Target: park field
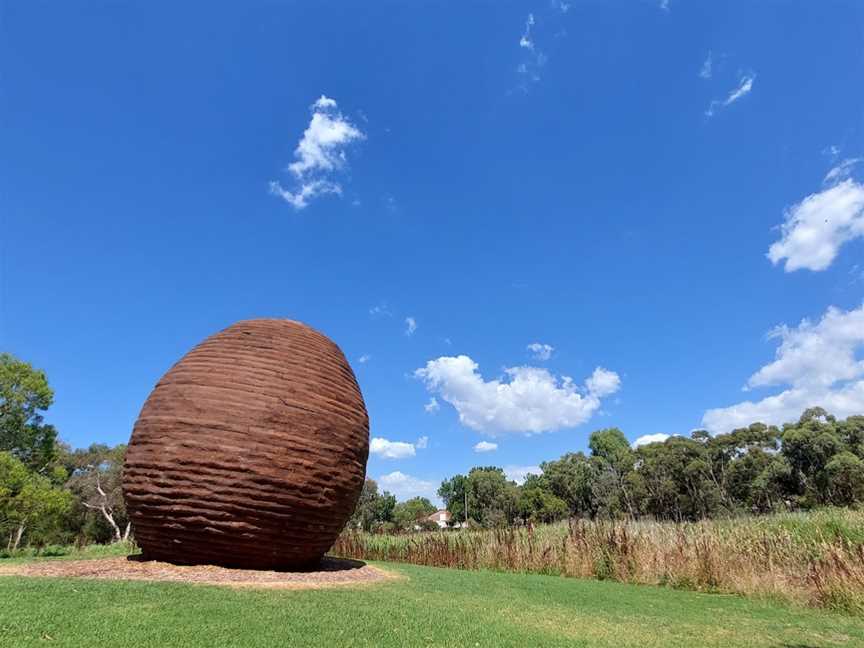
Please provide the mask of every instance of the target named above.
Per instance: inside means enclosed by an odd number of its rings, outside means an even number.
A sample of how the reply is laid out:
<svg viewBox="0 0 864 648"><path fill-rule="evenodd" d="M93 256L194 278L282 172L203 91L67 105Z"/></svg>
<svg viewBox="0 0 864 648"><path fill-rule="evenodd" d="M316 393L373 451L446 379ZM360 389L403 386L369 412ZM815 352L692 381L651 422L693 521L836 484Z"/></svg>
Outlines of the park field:
<svg viewBox="0 0 864 648"><path fill-rule="evenodd" d="M584 646L588 647L733 646L771 647L864 646L864 619L823 610L809 609L769 600L545 575L471 571L386 563L375 564L398 577L372 585L310 590L259 590L182 584L0 576L0 646L23 648L34 646L96 646L142 648L170 646L196 647L353 646Z"/></svg>

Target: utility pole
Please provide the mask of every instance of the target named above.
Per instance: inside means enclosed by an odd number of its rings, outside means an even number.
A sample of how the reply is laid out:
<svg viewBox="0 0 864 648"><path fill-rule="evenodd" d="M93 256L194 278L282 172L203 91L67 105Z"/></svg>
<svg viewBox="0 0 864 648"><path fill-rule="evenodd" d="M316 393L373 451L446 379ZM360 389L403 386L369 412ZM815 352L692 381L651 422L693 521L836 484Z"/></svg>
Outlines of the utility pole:
<svg viewBox="0 0 864 648"><path fill-rule="evenodd" d="M463 484L464 503L465 513L465 519L463 524L463 528L467 528L468 512L467 488L467 484Z"/></svg>

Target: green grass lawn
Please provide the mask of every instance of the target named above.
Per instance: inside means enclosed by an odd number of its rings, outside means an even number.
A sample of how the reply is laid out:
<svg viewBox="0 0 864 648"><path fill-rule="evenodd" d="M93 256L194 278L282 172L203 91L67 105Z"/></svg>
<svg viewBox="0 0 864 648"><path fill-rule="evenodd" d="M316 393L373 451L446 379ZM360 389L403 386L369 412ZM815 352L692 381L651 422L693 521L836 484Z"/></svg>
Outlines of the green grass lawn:
<svg viewBox="0 0 864 648"><path fill-rule="evenodd" d="M76 560L117 557L139 553L139 549L132 542L119 542L111 544L93 544L78 548L70 545L50 546L38 550L30 548L20 549L10 555L4 555L0 552L0 566L4 565L17 564L39 560Z"/></svg>
<svg viewBox="0 0 864 648"><path fill-rule="evenodd" d="M0 576L0 647L54 646L205 647L360 646L768 646L777 647L864 646L864 619L735 597L540 575L461 571L405 565L380 565L406 578L369 586L323 590L234 590L223 587Z"/></svg>

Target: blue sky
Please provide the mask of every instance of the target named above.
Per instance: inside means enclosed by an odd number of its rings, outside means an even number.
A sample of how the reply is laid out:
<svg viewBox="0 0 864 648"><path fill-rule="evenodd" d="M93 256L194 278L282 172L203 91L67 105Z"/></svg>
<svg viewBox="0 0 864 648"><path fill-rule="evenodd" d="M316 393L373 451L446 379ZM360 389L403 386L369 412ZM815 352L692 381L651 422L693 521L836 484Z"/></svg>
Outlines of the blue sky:
<svg viewBox="0 0 864 648"><path fill-rule="evenodd" d="M584 449L591 430L618 425L631 440L707 427L717 432L757 419L780 423L819 403L843 416L864 411L864 162L864 6L859 2L606 2L418 3L158 3L27 2L0 1L2 122L0 329L1 347L46 370L57 395L49 419L72 445L125 442L141 405L158 378L198 341L242 318L297 318L325 332L341 346L355 369L370 412L373 444L368 473L401 497L433 493L442 478L478 465L504 465L513 476L565 452Z"/></svg>

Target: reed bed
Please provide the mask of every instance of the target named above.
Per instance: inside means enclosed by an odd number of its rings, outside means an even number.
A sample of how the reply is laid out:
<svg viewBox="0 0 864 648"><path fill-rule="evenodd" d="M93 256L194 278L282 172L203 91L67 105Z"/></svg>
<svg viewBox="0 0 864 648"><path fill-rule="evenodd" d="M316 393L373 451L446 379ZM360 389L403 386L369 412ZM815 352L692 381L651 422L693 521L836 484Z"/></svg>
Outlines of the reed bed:
<svg viewBox="0 0 864 648"><path fill-rule="evenodd" d="M342 534L331 551L345 558L388 561L471 570L482 569L614 580L629 583L659 585L684 589L766 597L864 615L864 511L828 510L815 512L682 523L643 521L596 521L578 520L529 528L427 532L399 535L372 534L349 531Z"/></svg>

